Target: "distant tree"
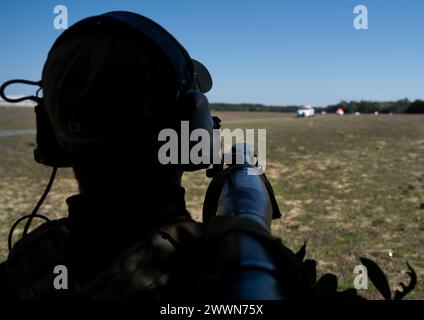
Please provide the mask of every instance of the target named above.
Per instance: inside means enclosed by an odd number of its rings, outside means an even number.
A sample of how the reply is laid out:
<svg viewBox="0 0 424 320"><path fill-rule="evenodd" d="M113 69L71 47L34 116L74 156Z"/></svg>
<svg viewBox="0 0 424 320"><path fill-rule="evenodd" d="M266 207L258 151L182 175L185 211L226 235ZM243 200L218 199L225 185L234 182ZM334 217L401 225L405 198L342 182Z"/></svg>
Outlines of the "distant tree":
<svg viewBox="0 0 424 320"><path fill-rule="evenodd" d="M392 109L394 110L390 110L390 112L397 113L403 113L407 112L407 110L411 104L411 100L410 102L407 98L400 100L396 102L397 104L395 108Z"/></svg>
<svg viewBox="0 0 424 320"><path fill-rule="evenodd" d="M415 100L414 102L410 104L406 112L409 113L424 113L424 101L422 100Z"/></svg>
<svg viewBox="0 0 424 320"><path fill-rule="evenodd" d="M412 103L407 98L396 101L371 101L367 100L355 101L345 101L343 100L336 104L325 107L314 107L317 113L324 111L328 113L335 113L341 106L346 114L358 112L363 113L372 113L376 112L383 113L424 113L423 108L423 101L417 100ZM289 105L291 106L270 106L259 104L255 104L243 103L239 104L219 103L211 103L211 109L215 111L235 111L258 112L277 112L294 113L303 106Z"/></svg>
<svg viewBox="0 0 424 320"><path fill-rule="evenodd" d="M240 104L220 103L211 103L211 110L216 111L234 111L257 112L280 112L293 113L297 111L300 106L267 106L260 104L252 104L244 103Z"/></svg>

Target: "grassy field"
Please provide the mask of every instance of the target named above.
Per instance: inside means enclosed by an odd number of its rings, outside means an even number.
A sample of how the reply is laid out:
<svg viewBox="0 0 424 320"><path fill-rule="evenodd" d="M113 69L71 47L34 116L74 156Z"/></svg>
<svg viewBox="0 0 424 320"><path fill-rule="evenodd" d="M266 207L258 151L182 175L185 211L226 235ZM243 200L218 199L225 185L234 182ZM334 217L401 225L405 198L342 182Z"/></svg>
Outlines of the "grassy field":
<svg viewBox="0 0 424 320"><path fill-rule="evenodd" d="M308 243L307 257L317 260L319 273L332 272L338 274L341 288L352 286L355 275L352 270L359 262L359 257L364 256L374 260L386 271L393 289L399 281L405 280L405 260L414 266L418 276L418 287L408 298L424 299L424 175L424 116L406 115L317 116L311 119L297 119L292 115L273 113L235 113L227 112L218 114L223 121L223 126L231 128L267 128L267 174L273 184L279 203L284 215L282 219L273 223L273 233L281 237L288 246L297 250L306 239ZM34 135L11 137L0 137L0 260L6 259L7 251L6 245L9 228L16 218L30 211L44 189L50 170L35 163L32 158ZM65 198L78 191L71 170L60 170L54 186L41 212L52 217L59 217L66 214ZM183 181L187 191L187 205L194 218L200 219L203 198L209 181L203 172L185 174ZM34 129L34 122L32 109L0 108L0 130ZM370 298L380 298L372 286L363 295Z"/></svg>

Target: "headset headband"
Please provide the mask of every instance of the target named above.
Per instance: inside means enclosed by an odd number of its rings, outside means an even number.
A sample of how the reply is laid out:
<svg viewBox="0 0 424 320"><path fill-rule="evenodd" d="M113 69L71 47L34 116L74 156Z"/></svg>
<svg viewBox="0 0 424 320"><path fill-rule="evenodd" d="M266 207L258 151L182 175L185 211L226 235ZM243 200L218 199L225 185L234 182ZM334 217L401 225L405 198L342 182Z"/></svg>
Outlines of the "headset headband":
<svg viewBox="0 0 424 320"><path fill-rule="evenodd" d="M212 79L207 69L199 62L191 58L183 46L167 31L157 23L141 15L130 12L122 11L115 11L87 18L76 23L59 36L50 50L49 54L64 42L69 37L95 25L106 24L114 25L118 24L125 25L138 32L149 40L165 54L174 67L177 77L180 93L192 88L194 81L198 82L199 90L204 93L210 90L212 86Z"/></svg>

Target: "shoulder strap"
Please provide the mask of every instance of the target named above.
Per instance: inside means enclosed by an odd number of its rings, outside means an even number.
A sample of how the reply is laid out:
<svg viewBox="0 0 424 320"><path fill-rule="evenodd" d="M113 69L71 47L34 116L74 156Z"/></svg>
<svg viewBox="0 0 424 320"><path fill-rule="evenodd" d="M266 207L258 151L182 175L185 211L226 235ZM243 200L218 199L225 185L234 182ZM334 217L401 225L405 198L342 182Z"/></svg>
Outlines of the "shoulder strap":
<svg viewBox="0 0 424 320"><path fill-rule="evenodd" d="M70 299L87 300L127 300L136 295L150 300L163 297L167 290L177 263L177 254L203 236L203 225L188 218L181 217L157 230L149 237L136 243L112 263L92 279L82 281L84 270L83 262L79 258L72 246L70 234L65 219L47 222L16 243L8 258L6 266L7 276L13 289L21 300L41 300L45 299L64 300ZM68 290L56 290L53 285L56 275L53 271L56 265L65 265L69 271Z"/></svg>
<svg viewBox="0 0 424 320"><path fill-rule="evenodd" d="M58 290L54 288L54 280L57 275L54 272L56 266L63 265L76 271L80 269L75 260L71 258L71 248L70 243L69 230L66 224L66 219L59 219L61 220L50 221L43 224L32 232L17 242L10 253L6 265L6 273L12 287L20 299L25 300L54 298L61 294L63 298L68 296L77 289L77 283L74 281L69 281L69 290Z"/></svg>
<svg viewBox="0 0 424 320"><path fill-rule="evenodd" d="M198 223L193 220L185 218L178 218L177 220L160 228L146 241L141 241L135 244L117 259L103 272L97 275L80 293L80 298L86 300L127 300L136 297L140 299L154 300L163 299L170 291L170 286L173 281L173 276L178 268L177 266L179 253L202 237L203 233L203 229L202 224Z"/></svg>

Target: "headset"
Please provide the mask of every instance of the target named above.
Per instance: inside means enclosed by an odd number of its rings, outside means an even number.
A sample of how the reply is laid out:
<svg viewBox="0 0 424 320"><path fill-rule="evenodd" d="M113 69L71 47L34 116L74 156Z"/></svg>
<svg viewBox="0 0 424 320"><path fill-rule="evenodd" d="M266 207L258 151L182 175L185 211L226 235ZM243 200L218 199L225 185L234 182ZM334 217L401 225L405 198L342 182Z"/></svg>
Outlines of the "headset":
<svg viewBox="0 0 424 320"><path fill-rule="evenodd" d="M161 51L171 63L177 77L178 89L176 96L176 106L182 108L181 112L189 115L190 130L201 128L206 129L212 135L212 130L220 128L220 120L216 117L211 117L207 98L204 94L212 88L212 79L207 69L199 62L191 58L185 48L167 31L157 23L141 15L125 11L114 11L99 15L86 18L78 22L65 31L57 38L49 52L47 62L52 52L68 39L74 35L93 28L97 28L103 25L110 26L126 26L133 30ZM47 195L54 180L57 168L62 167L71 167L72 163L67 152L62 148L57 139L49 117L44 106L43 98L37 95L42 89L42 81L32 81L18 79L5 82L0 88L0 96L6 101L14 103L26 100L31 100L35 102L36 128L36 147L34 151L34 158L36 162L54 168L45 191L28 219L24 231L25 235L33 218L42 216L37 214L38 209ZM39 86L36 96L29 96L13 99L5 95L5 90L9 85L17 83ZM205 164L196 165L190 164L181 168L185 171L191 171L206 168ZM12 228L11 233L19 222L26 217L21 217ZM9 235L9 250L11 247L11 235Z"/></svg>
<svg viewBox="0 0 424 320"><path fill-rule="evenodd" d="M148 40L163 52L171 63L177 76L178 90L176 97L176 105L182 108L181 113L189 113L190 129L203 128L210 132L220 127L218 118L210 116L208 100L204 94L212 88L212 79L206 68L198 61L191 59L187 51L173 36L157 23L139 14L123 11L114 11L97 16L89 17L78 22L65 31L57 38L49 52L47 61L52 52L73 35L83 32L91 28L95 28L100 25L123 26L129 27ZM17 102L25 100L31 100L37 103L35 108L37 133L36 140L37 146L34 151L34 157L36 162L52 167L72 167L69 157L58 142L43 102L43 98L36 96L31 96L14 99L6 97L4 93L5 88L11 84L18 83L37 85L42 89L42 81L35 82L24 80L11 80L4 83L0 88L0 96L7 102ZM192 171L204 167L191 165L183 167L187 171Z"/></svg>

